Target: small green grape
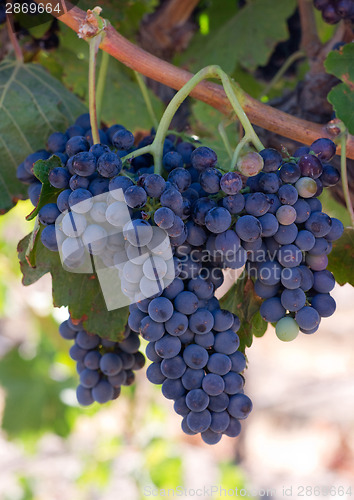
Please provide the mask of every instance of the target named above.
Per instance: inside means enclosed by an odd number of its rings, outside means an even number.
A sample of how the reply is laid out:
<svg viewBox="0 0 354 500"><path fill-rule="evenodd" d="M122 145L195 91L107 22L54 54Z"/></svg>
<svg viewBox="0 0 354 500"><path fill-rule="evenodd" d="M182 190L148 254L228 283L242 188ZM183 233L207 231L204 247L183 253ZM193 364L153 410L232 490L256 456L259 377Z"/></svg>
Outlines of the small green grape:
<svg viewBox="0 0 354 500"><path fill-rule="evenodd" d="M281 318L276 324L276 334L279 339L285 342L293 341L297 336L299 332L299 327L295 320L289 316Z"/></svg>
<svg viewBox="0 0 354 500"><path fill-rule="evenodd" d="M295 187L297 190L300 196L304 198L309 198L313 196L316 193L317 189L317 185L314 179L313 179L309 177L302 177L296 182Z"/></svg>

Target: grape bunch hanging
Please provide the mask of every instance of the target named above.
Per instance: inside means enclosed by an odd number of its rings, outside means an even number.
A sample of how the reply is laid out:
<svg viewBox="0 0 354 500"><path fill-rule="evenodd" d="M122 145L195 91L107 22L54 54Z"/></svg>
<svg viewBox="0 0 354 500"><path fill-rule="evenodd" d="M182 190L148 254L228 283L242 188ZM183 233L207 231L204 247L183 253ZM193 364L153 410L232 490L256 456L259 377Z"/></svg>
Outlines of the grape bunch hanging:
<svg viewBox="0 0 354 500"><path fill-rule="evenodd" d="M354 20L354 0L314 0L313 2L316 9L320 11L323 19L326 23L331 24L335 24L339 23L342 19L351 21L352 23Z"/></svg>
<svg viewBox="0 0 354 500"><path fill-rule="evenodd" d="M48 177L51 185L61 190L55 202L43 205L37 216L42 226L41 243L51 251L58 251L55 221L65 213L61 223L62 239L68 249L67 266L74 268L80 263L76 251L78 240L86 242L93 256L102 255L106 266L119 271L122 291L131 301L129 319L121 342L113 342L87 332L82 324L70 318L61 325L59 331L63 338L74 341L69 354L76 361L80 382L76 391L79 404L104 403L118 397L122 386L133 384L135 371L144 367L145 357L139 352L140 336L147 341L146 356L151 362L147 370L148 381L160 385L164 397L174 401L174 409L182 418L182 430L188 434L200 434L206 443L215 444L225 435L235 437L240 433L242 421L252 410L252 402L244 392L246 358L239 348L240 319L231 312L221 308L216 294L228 270L244 268L254 282L255 293L263 300L260 310L263 319L276 325L276 335L285 342L294 339L299 333L312 334L319 328L321 319L335 313L335 302L330 293L335 283L333 275L326 269L332 244L343 232L342 222L323 213L318 197L324 187L333 186L340 180L339 172L329 163L337 148L330 139L318 139L309 147L301 147L285 158L277 151L270 148L244 154L237 162L238 171L223 172L213 149L180 139L172 133L165 138L163 145L163 175L154 173L153 155L137 155L122 163L122 157L154 142L154 132L135 145L135 137L123 126L118 124L99 132L100 144L93 144L89 115L83 115L64 133L56 132L49 137L47 148L29 155L17 170L17 177L28 186L28 195L34 205L38 203L42 186L32 171L36 160L45 160L54 154L60 159L61 165L51 170ZM151 245L153 228L159 228L167 234L172 250L172 267L167 265L160 245ZM128 208L129 218L118 237L102 228L102 222L113 224L121 202ZM151 248L153 256L149 261L140 247ZM126 263L119 257L123 249L130 259ZM100 195L106 195L105 202L95 202ZM124 198L114 196L118 189Z"/></svg>

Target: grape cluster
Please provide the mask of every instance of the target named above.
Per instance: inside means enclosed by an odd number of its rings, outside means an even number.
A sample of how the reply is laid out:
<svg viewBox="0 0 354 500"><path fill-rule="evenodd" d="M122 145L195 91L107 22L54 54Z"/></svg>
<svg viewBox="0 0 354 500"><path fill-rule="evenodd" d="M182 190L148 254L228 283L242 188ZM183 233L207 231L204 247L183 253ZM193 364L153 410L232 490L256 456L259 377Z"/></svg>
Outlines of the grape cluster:
<svg viewBox="0 0 354 500"><path fill-rule="evenodd" d="M343 225L338 219L330 217L322 211L322 206L317 197L322 191L323 187L335 185L339 180L340 176L338 171L328 163L335 153L336 147L332 141L323 138L316 141L309 147L302 147L294 152L294 156L285 162L277 151L270 149L264 150L260 153L264 160L263 171L247 180L251 192L246 195L245 209L247 213L236 222L236 232L241 239L252 246L248 252L248 272L255 277L255 293L265 301L261 304L260 313L265 320L272 323L277 322L276 333L283 340L291 340L296 337L299 328L304 333L309 334L317 331L322 317L327 317L333 314L336 307L335 302L329 293L335 285L334 277L326 268L333 242L343 234Z"/></svg>
<svg viewBox="0 0 354 500"><path fill-rule="evenodd" d="M336 24L343 19L348 19L354 22L354 0L313 0L315 8L321 11L322 17L325 22L329 24Z"/></svg>
<svg viewBox="0 0 354 500"><path fill-rule="evenodd" d="M152 362L147 371L147 378L151 382L162 386L162 393L168 399L174 400L174 411L183 417L182 430L189 435L200 433L203 440L208 444L215 444L220 441L223 433L234 438L240 433L241 427L239 420L247 417L252 408L251 400L243 393L244 379L240 374L246 367L245 356L238 349L240 342L237 334L240 324L239 318L228 311L220 309L220 305L214 294L215 287L211 281L199 277L182 280L179 276L165 289L161 296L132 305L130 309L129 326L149 342L146 349L146 355Z"/></svg>
<svg viewBox="0 0 354 500"><path fill-rule="evenodd" d="M333 275L326 269L332 242L341 236L343 227L340 221L325 214L317 197L324 187L333 186L340 180L339 172L329 163L337 148L330 139L318 139L309 147L301 147L285 159L274 149L246 153L237 162L238 171L224 172L218 164L217 155L212 149L187 142L172 134L164 140L163 163L164 175L154 173L153 157L149 154L133 157L122 164L122 157L153 142L154 131L136 145L134 135L120 124L100 131L100 144L92 145L88 115L83 115L64 134L54 133L48 139L48 149L30 155L18 169L19 178L31 183L29 189L41 189L32 172L34 160L56 154L63 164L49 172L49 182L60 191L56 201L41 207L38 217L43 226L41 241L51 251L60 249L66 266L74 269L82 264L83 248L102 260L103 265L112 274L118 271L121 290L130 305L126 340L117 344L83 333L79 336L70 321L60 328L76 339L70 355L77 357L81 381L78 398L82 404L93 399L104 402L105 396L96 396L86 376L101 381L106 391L112 376L104 370L132 370L127 360L120 363L117 358L127 358L127 345L138 349L138 332L148 343L146 354L152 362L147 372L149 381L162 385L163 394L174 401L175 411L183 417L182 428L188 434L200 433L206 443L216 444L223 434L235 437L240 431L240 420L247 417L252 408L251 400L243 393L245 357L239 350L239 319L230 312L221 309L215 294L229 269L245 268L254 285L254 291L263 301L259 311L265 320L276 324L276 335L285 342L296 337L299 329L306 334L315 333L322 318L332 315L336 305L330 293L334 285ZM97 359L109 354L113 363L94 368L84 365L87 349L93 350ZM92 347L85 348L84 341L92 342ZM137 364L144 364L139 353ZM95 375L85 369L96 370Z"/></svg>
<svg viewBox="0 0 354 500"><path fill-rule="evenodd" d="M77 388L77 401L84 406L88 406L95 401L102 404L117 398L120 394L122 385L129 386L135 381L134 371L142 369L145 363L145 356L139 351L140 341L139 336L127 326L124 331L124 339L120 342L115 342L102 338L97 335L90 335L84 329L81 323L75 325L70 317L59 326L59 333L65 340L75 340L69 351L71 358L77 362L77 371L80 377L80 383Z"/></svg>

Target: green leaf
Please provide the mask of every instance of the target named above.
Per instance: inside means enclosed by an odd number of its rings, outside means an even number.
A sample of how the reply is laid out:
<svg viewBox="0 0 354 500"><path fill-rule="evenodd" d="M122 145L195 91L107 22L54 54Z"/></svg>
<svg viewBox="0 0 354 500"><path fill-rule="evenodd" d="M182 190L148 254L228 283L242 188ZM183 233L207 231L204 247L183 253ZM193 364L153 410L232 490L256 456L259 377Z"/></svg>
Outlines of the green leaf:
<svg viewBox="0 0 354 500"><path fill-rule="evenodd" d="M149 130L153 124L146 107L138 85L132 72L123 67L118 61L110 57L107 78L102 106L102 120L110 125L118 122L133 131L139 129ZM64 84L88 103L88 46L86 42L78 38L75 32L65 27L61 27L61 33L60 37L61 43L59 48L49 56L45 63L49 70L53 70L55 75L58 75L57 66L53 64L53 60L64 69L61 78ZM163 103L149 90L149 94L155 112L158 117L162 115ZM97 58L99 67L102 53L99 53Z"/></svg>
<svg viewBox="0 0 354 500"><path fill-rule="evenodd" d="M128 307L108 312L96 274L92 273L82 274L70 273L63 269L58 252L52 252L45 248L40 242L30 250L33 243L33 238L30 234L20 241L18 248L20 265L23 276L23 285L29 285L35 282L46 273L50 272L52 279L53 302L55 307L68 306L73 319L82 321L86 330L91 333L117 341L123 339L123 331L127 323L128 313ZM30 266L34 261L35 267Z"/></svg>
<svg viewBox="0 0 354 500"><path fill-rule="evenodd" d="M54 380L50 375L55 355L54 349L40 345L38 359L25 359L20 356L18 350L14 349L1 359L0 368L0 383L5 391L5 407L2 422L3 429L12 437L30 433L41 434L46 431L55 431L58 435L67 436L70 432L70 420L68 412L72 412L71 408L67 407L60 399L60 392L64 389L73 385L72 381L62 381Z"/></svg>
<svg viewBox="0 0 354 500"><path fill-rule="evenodd" d="M354 105L354 44L347 44L338 51L333 51L329 53L325 62L325 67L328 73L333 74L343 82L333 88L328 95L328 100L333 106L337 116L346 126L350 134L354 134L354 117L353 113Z"/></svg>
<svg viewBox="0 0 354 500"><path fill-rule="evenodd" d="M48 203L56 200L57 196L61 190L53 187L50 183L48 179L49 172L54 168L63 166L59 157L53 155L47 160L38 160L34 165L33 172L36 177L41 181L42 187L40 196L39 201L37 205L33 211L26 217L26 220L31 220L36 217L41 208Z"/></svg>
<svg viewBox="0 0 354 500"><path fill-rule="evenodd" d="M324 64L327 72L334 75L350 86L352 86L352 90L354 90L354 45L349 43L344 46L339 50L331 51L328 55Z"/></svg>
<svg viewBox="0 0 354 500"><path fill-rule="evenodd" d="M343 236L338 240L334 242L332 250L328 257L329 259L328 269L332 272L338 284L342 285L349 283L354 287L354 268L353 264L354 260L354 229L350 227L347 227L344 232Z"/></svg>
<svg viewBox="0 0 354 500"><path fill-rule="evenodd" d="M36 247L38 243L39 239L38 237L41 227L38 219L37 217L32 233L30 233L30 237L28 243L25 253L25 257L27 262L28 262L31 267L35 267L36 265Z"/></svg>
<svg viewBox="0 0 354 500"><path fill-rule="evenodd" d="M348 130L350 134L354 134L354 116L353 112L354 106L354 91L347 84L341 83L334 87L329 93L327 97L328 100L332 105L336 113L337 118L339 118L344 123Z"/></svg>
<svg viewBox="0 0 354 500"><path fill-rule="evenodd" d="M48 137L54 130L65 130L85 109L84 105L56 79L49 75L45 69L36 64L24 64L7 60L0 63L0 156L1 160L0 169L0 212L5 212L11 208L17 200L25 198L27 187L16 179L16 170L18 165L31 153L44 147Z"/></svg>
<svg viewBox="0 0 354 500"><path fill-rule="evenodd" d="M259 310L262 301L254 292L254 288L253 281L245 275L244 277L239 279L224 296L220 301L221 307L230 311L237 315L241 321L241 325L238 333L240 340L240 349L244 352L246 347L250 347L253 340L253 336L262 337L267 329L267 322L262 319L260 315Z"/></svg>
<svg viewBox="0 0 354 500"><path fill-rule="evenodd" d="M286 40L289 36L286 21L293 12L296 6L295 0L283 0L274 7L274 0L250 0L247 5L216 30L205 36L198 34L190 45L183 58L183 62L191 65L194 71L210 64L219 64L225 72L232 73L238 63L245 68L254 70L257 66L266 64L276 45L279 41Z"/></svg>

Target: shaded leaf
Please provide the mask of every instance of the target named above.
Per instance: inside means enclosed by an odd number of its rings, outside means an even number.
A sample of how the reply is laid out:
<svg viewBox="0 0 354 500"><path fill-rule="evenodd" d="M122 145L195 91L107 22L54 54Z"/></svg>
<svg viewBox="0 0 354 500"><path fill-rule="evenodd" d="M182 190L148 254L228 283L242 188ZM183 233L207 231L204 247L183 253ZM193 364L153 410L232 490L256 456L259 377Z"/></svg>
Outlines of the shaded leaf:
<svg viewBox="0 0 354 500"><path fill-rule="evenodd" d="M246 347L250 347L253 340L253 336L262 337L267 329L267 322L262 319L260 315L259 310L262 300L255 295L253 281L245 275L244 277L239 279L224 296L220 301L221 307L230 311L238 316L241 322L240 330L237 333L240 339L240 349L244 352Z"/></svg>
<svg viewBox="0 0 354 500"><path fill-rule="evenodd" d="M215 31L206 36L197 35L183 57L184 62L190 62L194 71L210 64L219 64L223 70L229 73L233 72L237 63L248 69L254 69L258 66L266 64L277 43L288 38L289 34L286 23L287 18L292 14L296 6L295 0L283 0L274 7L274 0L251 0L237 13Z"/></svg>
<svg viewBox="0 0 354 500"><path fill-rule="evenodd" d="M71 410L60 399L60 391L73 384L51 379L50 372L54 359L54 352L40 347L40 357L36 359L23 359L19 354L18 350L14 349L1 359L0 368L0 382L5 391L5 407L2 422L3 429L11 436L17 436L28 433L41 433L54 430L58 434L64 436L68 435L71 429L67 412Z"/></svg>
<svg viewBox="0 0 354 500"><path fill-rule="evenodd" d="M36 247L38 243L39 239L40 238L38 238L41 226L40 225L38 218L37 217L32 233L30 233L30 236L26 250L25 255L26 260L31 267L35 267L36 265Z"/></svg>
<svg viewBox="0 0 354 500"><path fill-rule="evenodd" d="M327 72L334 75L345 83L352 87L352 90L354 90L354 44L347 44L339 50L330 51L324 64Z"/></svg>
<svg viewBox="0 0 354 500"><path fill-rule="evenodd" d="M55 307L68 306L73 319L83 321L85 329L89 332L97 334L102 337L117 341L122 339L122 333L127 322L128 312L127 307L112 311L108 311L102 294L96 274L76 274L65 271L62 267L58 252L51 252L40 243L34 246L33 250L29 252L29 247L32 243L31 233L19 242L18 248L20 264L23 277L23 285L29 285L35 282L46 273L50 272L52 279L53 302ZM35 267L31 267L31 262L35 262Z"/></svg>
<svg viewBox="0 0 354 500"><path fill-rule="evenodd" d="M42 187L40 196L39 201L37 205L33 211L26 217L27 220L31 220L36 217L41 208L48 203L56 200L58 195L61 190L53 187L50 183L48 179L49 172L54 168L63 166L62 165L60 158L54 155L47 160L38 160L35 164L33 170L34 175L41 181Z"/></svg>
<svg viewBox="0 0 354 500"><path fill-rule="evenodd" d="M354 287L354 268L353 264L354 260L354 228L347 227L344 232L343 236L338 240L334 242L332 250L328 257L329 259L328 269L332 272L337 282L341 285L349 283Z"/></svg>
<svg viewBox="0 0 354 500"><path fill-rule="evenodd" d="M347 44L339 50L333 51L329 53L325 62L325 67L328 73L332 74L343 81L335 87L328 93L328 100L333 106L337 116L346 126L350 134L354 134L354 117L353 113L354 105L354 44Z"/></svg>
<svg viewBox="0 0 354 500"><path fill-rule="evenodd" d="M36 64L23 64L9 60L0 62L0 211L4 212L10 209L17 200L25 198L27 187L17 180L16 175L17 166L31 153L44 147L48 137L54 130L65 130L85 109L84 105L56 79L51 76L45 69Z"/></svg>
<svg viewBox="0 0 354 500"><path fill-rule="evenodd" d="M354 91L350 89L348 85L341 83L334 87L329 93L327 97L329 102L331 103L336 113L337 118L343 121L348 130L350 134L354 134L354 115L353 111L354 107Z"/></svg>

